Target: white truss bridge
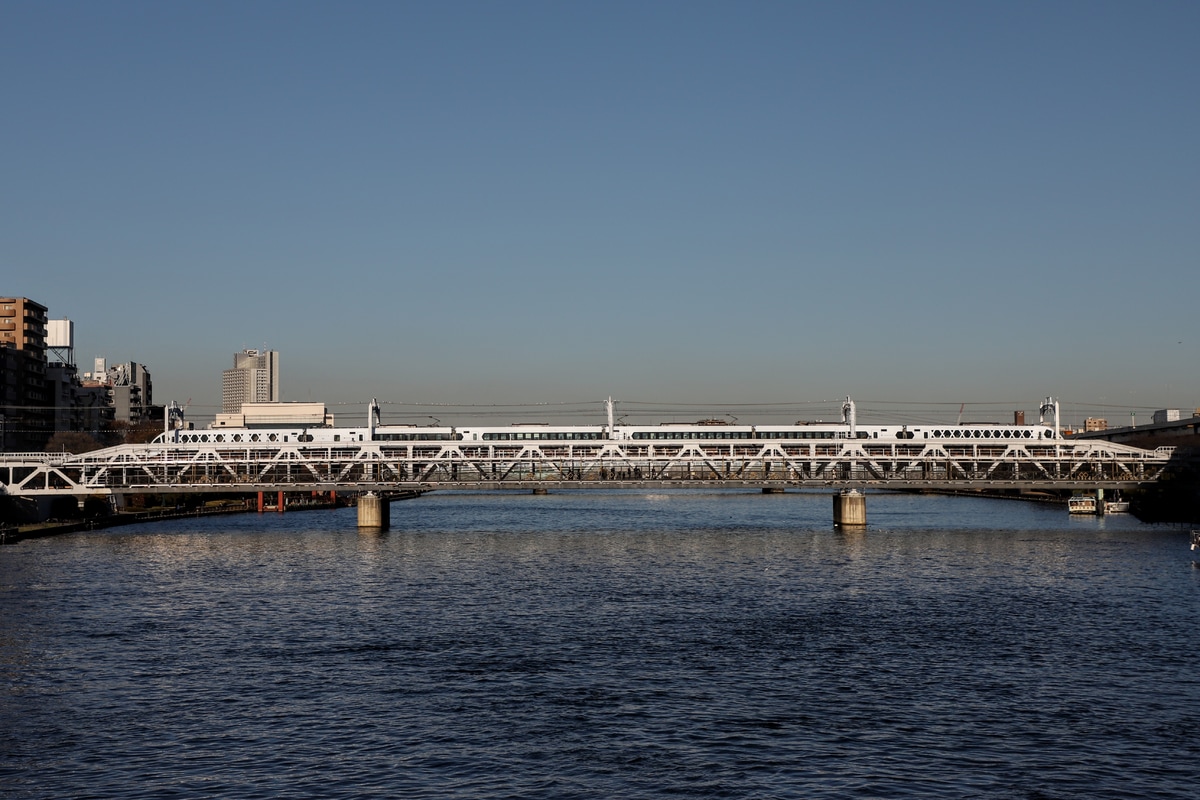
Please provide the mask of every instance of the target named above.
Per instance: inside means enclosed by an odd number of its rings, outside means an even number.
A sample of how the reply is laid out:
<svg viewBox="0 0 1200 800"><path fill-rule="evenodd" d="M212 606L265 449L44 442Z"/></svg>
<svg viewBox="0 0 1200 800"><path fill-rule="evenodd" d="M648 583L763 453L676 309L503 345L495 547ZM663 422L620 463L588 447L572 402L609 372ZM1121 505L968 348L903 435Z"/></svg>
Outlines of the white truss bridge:
<svg viewBox="0 0 1200 800"><path fill-rule="evenodd" d="M1158 480L1172 458L1174 448L1142 449L1096 440L1003 441L875 443L868 439L804 441L556 441L484 443L359 441L315 444L298 442L128 444L78 455L48 453L0 454L0 494L19 496L108 496L117 501L124 495L155 493L244 493L268 491L332 491L354 493L448 489L667 487L760 487L764 489L813 488L1080 490L1127 489Z"/></svg>

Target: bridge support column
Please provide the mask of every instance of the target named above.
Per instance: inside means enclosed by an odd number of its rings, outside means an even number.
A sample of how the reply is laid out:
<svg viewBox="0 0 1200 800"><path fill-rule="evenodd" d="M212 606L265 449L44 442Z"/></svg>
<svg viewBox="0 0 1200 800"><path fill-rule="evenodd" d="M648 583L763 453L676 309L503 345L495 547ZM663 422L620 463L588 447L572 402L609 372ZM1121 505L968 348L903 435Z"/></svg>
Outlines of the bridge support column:
<svg viewBox="0 0 1200 800"><path fill-rule="evenodd" d="M285 499L283 491L279 491L277 499L277 509L278 513L285 513Z"/></svg>
<svg viewBox="0 0 1200 800"><path fill-rule="evenodd" d="M841 491L833 496L833 522L836 527L866 527L866 499L865 495L853 489Z"/></svg>
<svg viewBox="0 0 1200 800"><path fill-rule="evenodd" d="M357 500L358 528L370 528L387 529L390 525L390 503L375 493L366 493L359 496Z"/></svg>
<svg viewBox="0 0 1200 800"><path fill-rule="evenodd" d="M257 512L261 514L264 510L265 506L264 499L264 492L260 490L257 494Z"/></svg>

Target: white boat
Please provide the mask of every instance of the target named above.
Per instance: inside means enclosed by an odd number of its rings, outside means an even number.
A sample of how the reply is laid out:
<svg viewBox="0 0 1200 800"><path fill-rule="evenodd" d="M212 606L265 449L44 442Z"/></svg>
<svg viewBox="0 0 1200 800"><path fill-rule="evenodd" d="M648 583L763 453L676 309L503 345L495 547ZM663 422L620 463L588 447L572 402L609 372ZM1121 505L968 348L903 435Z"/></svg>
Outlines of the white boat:
<svg viewBox="0 0 1200 800"><path fill-rule="evenodd" d="M1070 514L1097 514L1097 502L1095 496L1085 495L1072 496L1068 500L1068 510Z"/></svg>
<svg viewBox="0 0 1200 800"><path fill-rule="evenodd" d="M1104 514L1124 513L1128 513L1130 509L1130 502L1121 500L1104 501Z"/></svg>

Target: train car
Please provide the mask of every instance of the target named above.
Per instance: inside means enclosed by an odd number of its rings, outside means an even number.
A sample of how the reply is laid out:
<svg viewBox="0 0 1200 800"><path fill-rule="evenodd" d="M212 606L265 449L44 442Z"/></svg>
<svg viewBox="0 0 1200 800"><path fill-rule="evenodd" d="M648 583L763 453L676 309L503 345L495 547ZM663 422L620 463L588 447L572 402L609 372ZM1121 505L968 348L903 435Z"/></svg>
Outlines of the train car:
<svg viewBox="0 0 1200 800"><path fill-rule="evenodd" d="M1057 439L1057 404L1047 399L1041 410L1055 412L1055 424L1008 425L979 423L907 425L903 424L857 425L853 402L847 397L841 422L749 425L733 424L720 420L701 420L694 423L666 423L658 425L614 425L612 407L609 400L609 425L562 425L522 423L503 426L431 426L370 424L364 427L327 427L229 428L197 430L171 430L159 435L154 441L169 444L331 444L361 442L469 442L475 444L503 442L546 442L569 443L596 441L668 442L677 441L869 440L883 442L998 443L1008 441L1032 442ZM369 421L378 420L378 405L372 404Z"/></svg>

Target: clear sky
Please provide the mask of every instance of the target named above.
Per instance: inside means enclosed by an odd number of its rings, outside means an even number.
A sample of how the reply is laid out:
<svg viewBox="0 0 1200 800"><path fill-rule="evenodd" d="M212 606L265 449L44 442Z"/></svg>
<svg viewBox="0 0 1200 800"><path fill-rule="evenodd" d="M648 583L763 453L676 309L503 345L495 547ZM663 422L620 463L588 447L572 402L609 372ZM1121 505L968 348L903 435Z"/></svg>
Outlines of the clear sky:
<svg viewBox="0 0 1200 800"><path fill-rule="evenodd" d="M1200 2L697 2L0 2L0 294L29 296L76 323L76 360L87 370L95 356L148 365L158 402L191 399L199 415L219 410L221 373L246 346L280 350L283 399L348 403L515 403L595 401L738 404L817 401L849 394L871 401L995 402L1033 410L1046 394L1079 408L1151 408L1200 406L1200 44Z"/></svg>

